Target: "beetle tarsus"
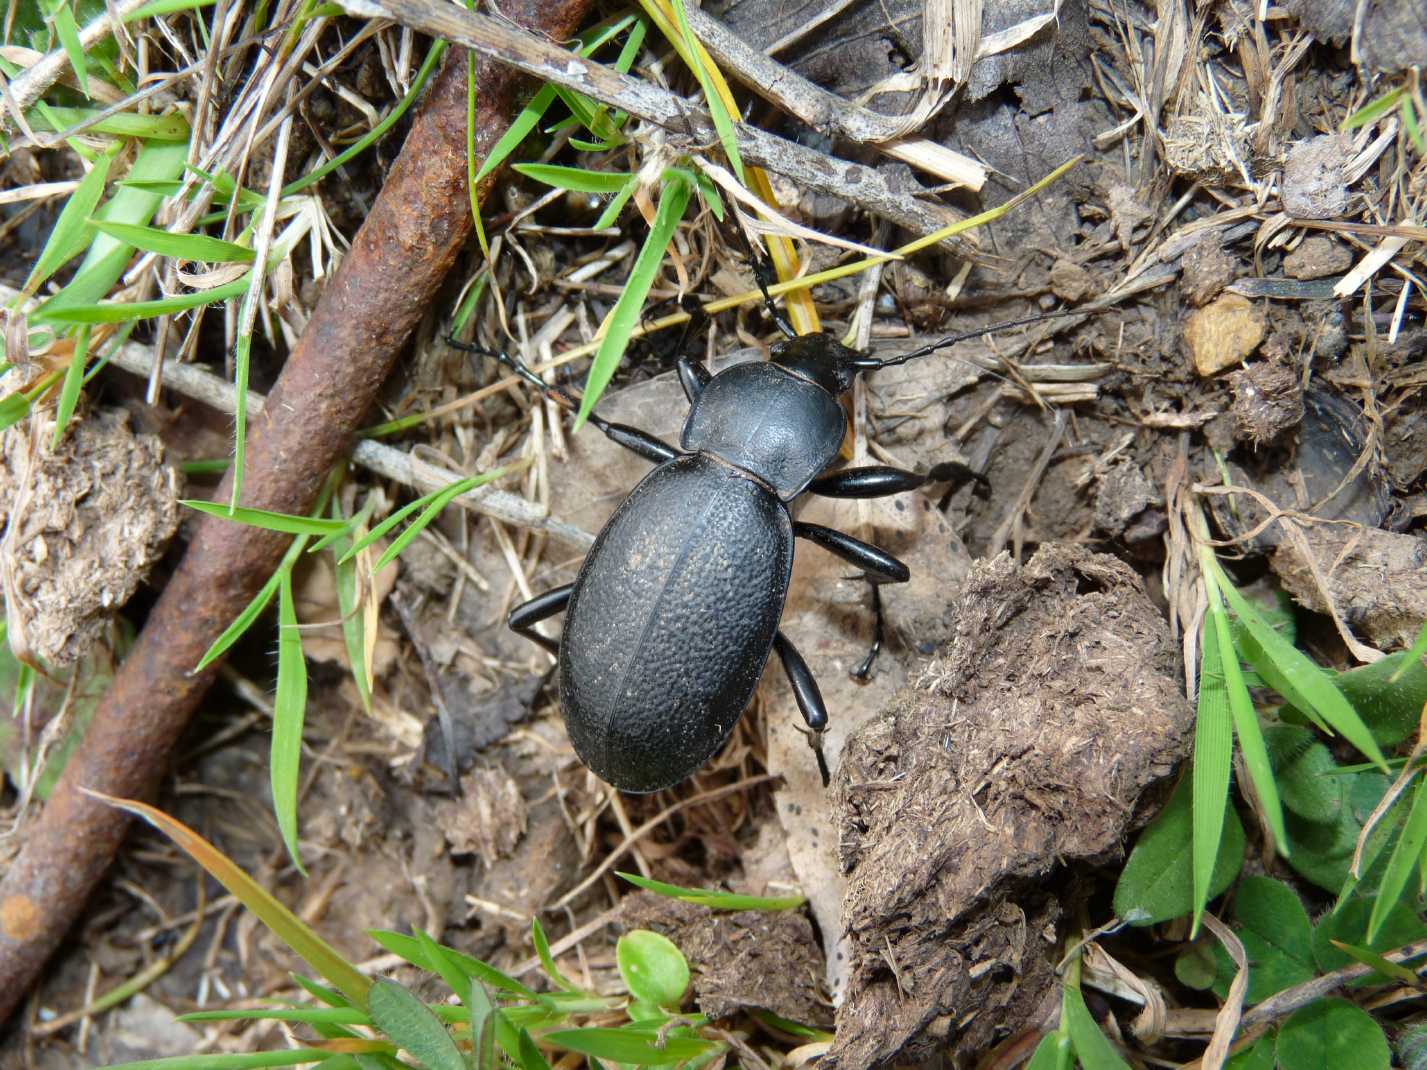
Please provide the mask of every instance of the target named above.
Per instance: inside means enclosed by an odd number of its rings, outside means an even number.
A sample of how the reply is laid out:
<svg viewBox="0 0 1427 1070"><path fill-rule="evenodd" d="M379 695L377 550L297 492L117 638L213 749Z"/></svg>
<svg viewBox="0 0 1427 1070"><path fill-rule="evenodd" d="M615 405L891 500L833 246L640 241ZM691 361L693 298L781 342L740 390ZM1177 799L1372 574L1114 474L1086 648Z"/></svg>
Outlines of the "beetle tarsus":
<svg viewBox="0 0 1427 1070"><path fill-rule="evenodd" d="M879 583L868 577L868 581L871 587L874 621L873 640L867 653L862 662L848 673L855 680L865 683L870 679L872 670L881 650L884 641L885 627L885 617Z"/></svg>
<svg viewBox="0 0 1427 1070"><path fill-rule="evenodd" d="M809 744L814 752L822 785L826 789L830 784L830 773L823 747L823 731L809 731Z"/></svg>

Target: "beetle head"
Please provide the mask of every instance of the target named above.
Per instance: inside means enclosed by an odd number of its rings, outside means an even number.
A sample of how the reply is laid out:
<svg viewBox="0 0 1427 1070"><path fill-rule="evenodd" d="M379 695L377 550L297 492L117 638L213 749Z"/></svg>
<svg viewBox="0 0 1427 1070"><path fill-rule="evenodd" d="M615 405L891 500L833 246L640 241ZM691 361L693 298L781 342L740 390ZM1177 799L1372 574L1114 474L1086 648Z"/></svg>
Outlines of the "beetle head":
<svg viewBox="0 0 1427 1070"><path fill-rule="evenodd" d="M856 362L864 357L861 353L844 345L824 332L785 339L772 345L770 359L772 363L816 384L835 396L839 396L849 389L859 367Z"/></svg>

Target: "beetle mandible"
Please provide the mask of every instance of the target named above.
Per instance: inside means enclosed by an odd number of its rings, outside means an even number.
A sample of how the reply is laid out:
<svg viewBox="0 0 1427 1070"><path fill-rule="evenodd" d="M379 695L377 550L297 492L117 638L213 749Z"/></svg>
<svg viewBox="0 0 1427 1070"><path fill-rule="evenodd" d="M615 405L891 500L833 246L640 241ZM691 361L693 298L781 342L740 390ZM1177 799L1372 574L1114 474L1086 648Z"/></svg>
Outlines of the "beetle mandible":
<svg viewBox="0 0 1427 1070"><path fill-rule="evenodd" d="M848 347L826 334L795 336L767 298L773 317L788 337L772 345L769 361L734 365L715 375L687 353L677 360L677 375L691 406L677 448L644 431L591 414L588 421L614 442L655 463L603 527L573 582L548 591L511 610L508 626L557 656L561 708L571 742L582 761L602 779L626 792L647 793L671 786L695 772L719 751L751 699L771 654L776 651L812 737L825 784L828 775L819 743L829 717L816 681L804 659L779 628L791 574L795 538L807 539L861 569L872 585L881 628L877 584L906 582L911 576L903 562L870 543L828 527L793 520L789 508L802 493L850 499L889 496L940 481L982 477L958 463L937 465L924 474L887 466L857 467L824 474L838 456L846 425L840 399L860 372L900 364L989 331L1039 322L1045 315L968 332L884 360ZM452 346L494 358L551 399L569 408L573 401L514 357L450 338ZM540 635L534 625L563 611L567 614L559 641Z"/></svg>

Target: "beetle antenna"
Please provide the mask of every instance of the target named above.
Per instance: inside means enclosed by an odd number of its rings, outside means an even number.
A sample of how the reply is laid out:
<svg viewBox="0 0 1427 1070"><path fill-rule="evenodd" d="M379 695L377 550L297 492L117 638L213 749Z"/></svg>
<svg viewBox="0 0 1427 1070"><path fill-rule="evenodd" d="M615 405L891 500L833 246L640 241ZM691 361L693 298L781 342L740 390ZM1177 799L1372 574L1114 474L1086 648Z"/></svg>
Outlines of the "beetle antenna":
<svg viewBox="0 0 1427 1070"><path fill-rule="evenodd" d="M784 314L776 305L769 291L770 280L777 281L772 267L767 260L753 253L750 248L752 271L764 298L765 308L782 334L789 339L796 337L796 333L790 322Z"/></svg>
<svg viewBox="0 0 1427 1070"><path fill-rule="evenodd" d="M568 409L578 409L578 403L562 388L546 382L521 360L504 352L488 348L474 343L461 341L453 335L446 338L448 345L458 350L475 354L492 359L557 404Z"/></svg>
<svg viewBox="0 0 1427 1070"><path fill-rule="evenodd" d="M1109 310L1108 305L1096 308L1066 309L1015 320L996 323L971 331L948 336L936 342L887 358L878 358L871 356L860 357L850 362L851 366L860 370L871 370L900 365L961 342L1005 330L1032 325L1048 320L1073 316L1086 316Z"/></svg>
<svg viewBox="0 0 1427 1070"><path fill-rule="evenodd" d="M738 221L739 217L728 224L725 229L732 232L735 243L741 246L759 288L763 295L765 307L770 317L783 335L790 339L796 337L796 332L784 313L777 306L769 291L769 286L777 282L776 273L766 257L760 254L742 225Z"/></svg>

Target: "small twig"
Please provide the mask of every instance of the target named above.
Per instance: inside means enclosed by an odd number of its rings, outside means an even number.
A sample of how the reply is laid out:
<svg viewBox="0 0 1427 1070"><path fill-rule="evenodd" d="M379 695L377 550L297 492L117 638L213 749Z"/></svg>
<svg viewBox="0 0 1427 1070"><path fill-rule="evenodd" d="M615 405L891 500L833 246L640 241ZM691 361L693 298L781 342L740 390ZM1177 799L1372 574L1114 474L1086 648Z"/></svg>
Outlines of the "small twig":
<svg viewBox="0 0 1427 1070"><path fill-rule="evenodd" d="M888 154L909 162L918 158L912 142L881 144L898 136L906 117L884 115L860 106L817 85L753 47L698 7L687 7L689 26L724 68L747 87L799 119L813 129L841 135L857 143L871 145ZM939 177L978 191L987 179L987 168L976 160L936 145Z"/></svg>
<svg viewBox="0 0 1427 1070"><path fill-rule="evenodd" d="M665 129L700 146L718 144L718 135L707 112L673 93L577 55L549 41L492 18L432 0L343 0L343 5L352 15L390 18L412 29L454 42L545 81L574 90ZM950 207L928 204L896 188L876 169L824 154L745 123L736 123L733 129L744 161L786 176L804 188L849 200L873 214L925 235L958 220L959 216ZM952 238L945 243L954 248L965 248L968 243Z"/></svg>
<svg viewBox="0 0 1427 1070"><path fill-rule="evenodd" d="M574 888L545 909L556 910L570 903L612 869L613 865L630 850L641 839L675 813L694 805L712 801L748 788L777 779L775 774L759 774L728 785L689 797L672 804L637 828L603 859L601 863Z"/></svg>
<svg viewBox="0 0 1427 1070"><path fill-rule="evenodd" d="M1326 996L1360 978L1374 974L1376 970L1371 966L1355 963L1281 991L1258 1004L1244 1014L1240 1027L1247 1029L1278 1020L1315 1001ZM1420 940L1403 945L1396 949L1382 953L1382 957L1390 962L1401 963L1427 954L1427 940Z"/></svg>
<svg viewBox="0 0 1427 1070"><path fill-rule="evenodd" d="M195 942L205 923L208 912L205 876L200 872L197 887L197 907L192 913L191 924L167 954L153 962L133 976L109 989L102 995L88 1002L85 1006L31 1026L31 1036L37 1039L53 1035L78 1022L103 1012L125 1001L135 994L141 992L170 970Z"/></svg>
<svg viewBox="0 0 1427 1070"><path fill-rule="evenodd" d="M577 549L586 549L593 543L593 535L576 526L550 518L542 507L519 495L487 485L458 496L453 502L473 511L519 527L541 530ZM448 485L463 477L376 440L361 440L353 447L352 462L372 472L423 493ZM163 362L160 381L167 388L229 415L235 412L236 389L230 382L198 365ZM154 353L142 343L127 342L112 353L110 364L147 379L154 366ZM266 399L258 392L248 391L248 411L250 419L263 411ZM8 305L19 296L17 291L0 284L0 303Z"/></svg>

